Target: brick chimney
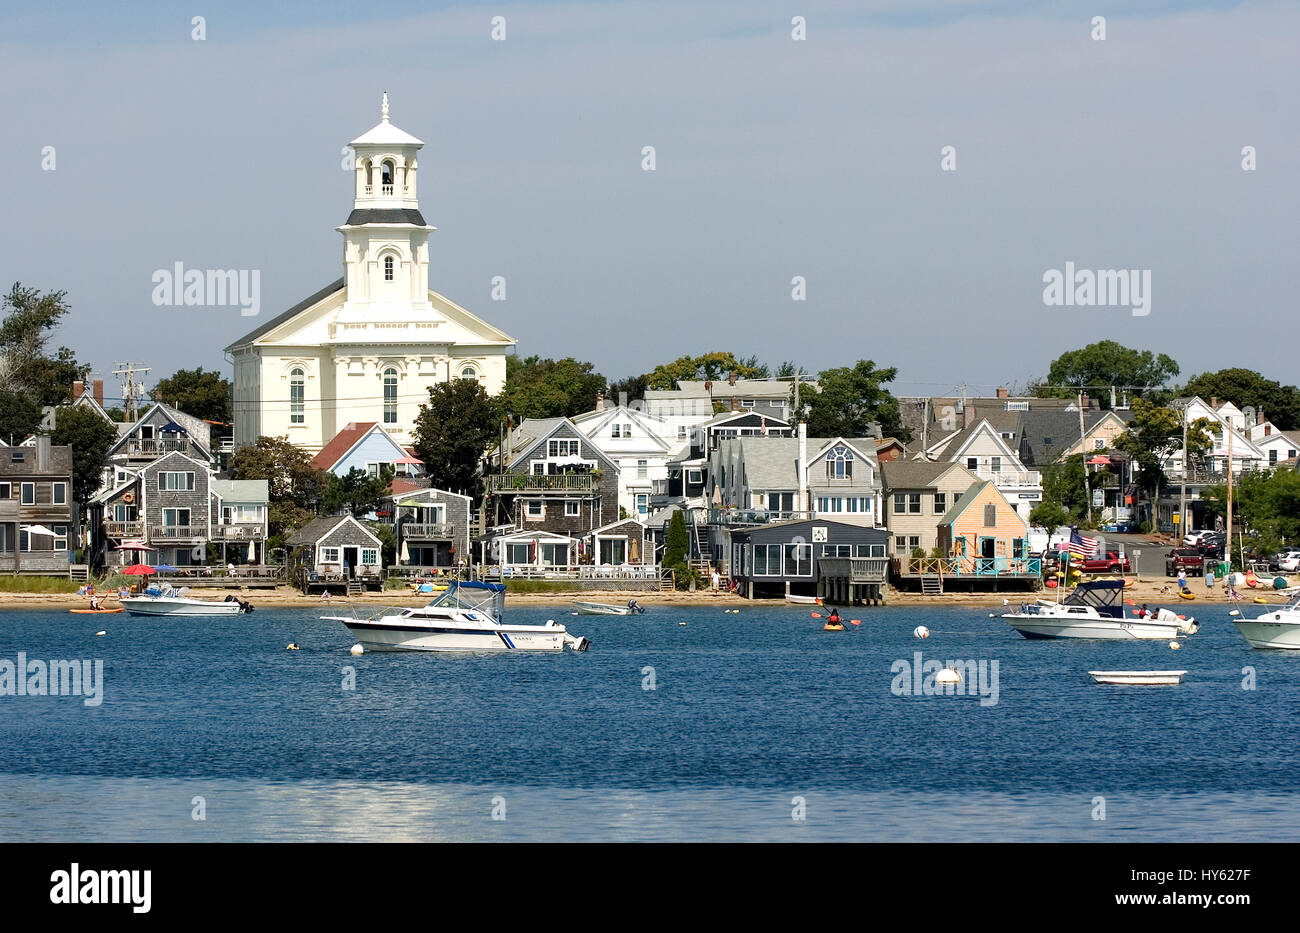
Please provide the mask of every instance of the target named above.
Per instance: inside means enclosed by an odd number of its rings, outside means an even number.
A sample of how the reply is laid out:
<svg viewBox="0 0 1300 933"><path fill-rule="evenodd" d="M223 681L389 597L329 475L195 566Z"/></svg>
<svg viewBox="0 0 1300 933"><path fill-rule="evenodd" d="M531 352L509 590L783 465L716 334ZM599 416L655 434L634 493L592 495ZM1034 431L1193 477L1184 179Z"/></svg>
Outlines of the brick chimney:
<svg viewBox="0 0 1300 933"><path fill-rule="evenodd" d="M1219 406L1217 397L1211 397L1210 404L1211 408L1217 411Z"/></svg>
<svg viewBox="0 0 1300 933"><path fill-rule="evenodd" d="M1089 396L1087 393L1083 393L1081 397L1081 407L1083 411L1089 411L1091 408L1091 401Z"/></svg>
<svg viewBox="0 0 1300 933"><path fill-rule="evenodd" d="M731 399L731 411L740 411L740 401L738 397L733 396Z"/></svg>
<svg viewBox="0 0 1300 933"><path fill-rule="evenodd" d="M998 387L996 391L996 397L1000 400L1004 400L1008 398L1008 389L1005 387Z"/></svg>
<svg viewBox="0 0 1300 933"><path fill-rule="evenodd" d="M75 402L84 394L85 388L83 381L77 380L72 383L72 401Z"/></svg>
<svg viewBox="0 0 1300 933"><path fill-rule="evenodd" d="M93 395L96 402L102 409L104 402L104 383L102 378L97 378L93 380Z"/></svg>
<svg viewBox="0 0 1300 933"><path fill-rule="evenodd" d="M729 385L734 386L736 383L737 375L734 370L729 372L728 377L728 381Z"/></svg>

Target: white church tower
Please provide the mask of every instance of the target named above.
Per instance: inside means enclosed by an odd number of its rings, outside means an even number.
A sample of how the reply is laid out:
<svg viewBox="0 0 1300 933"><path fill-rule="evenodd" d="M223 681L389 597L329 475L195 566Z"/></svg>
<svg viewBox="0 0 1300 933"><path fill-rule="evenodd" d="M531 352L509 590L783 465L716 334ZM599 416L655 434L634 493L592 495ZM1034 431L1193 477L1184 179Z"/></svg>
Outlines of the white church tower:
<svg viewBox="0 0 1300 933"><path fill-rule="evenodd" d="M388 95L383 95L380 122L350 144L355 160L351 213L339 230L344 240L344 276L227 347L235 367L235 447L256 443L258 436L283 437L315 454L350 423L377 422L399 443L410 444L415 418L430 386L453 379L474 379L492 396L504 388L506 355L515 340L429 287L429 234L434 231L421 214L418 196L418 161L423 142L390 123Z"/></svg>

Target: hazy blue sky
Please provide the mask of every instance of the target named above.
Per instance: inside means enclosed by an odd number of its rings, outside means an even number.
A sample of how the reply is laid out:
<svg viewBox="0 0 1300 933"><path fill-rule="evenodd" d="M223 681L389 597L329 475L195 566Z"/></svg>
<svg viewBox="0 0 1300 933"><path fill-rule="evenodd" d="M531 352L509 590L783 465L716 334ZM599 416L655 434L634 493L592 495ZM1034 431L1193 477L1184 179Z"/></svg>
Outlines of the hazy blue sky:
<svg viewBox="0 0 1300 933"><path fill-rule="evenodd" d="M0 280L67 291L74 313L58 338L103 372L126 357L149 364L160 377L183 365L228 368L221 347L342 274L341 224L351 208L352 176L340 169L341 147L378 121L380 92L390 92L393 123L422 139L421 208L431 225L431 286L517 337L519 353L587 358L614 379L686 353L722 348L819 369L865 358L900 367L899 393L943 393L964 382L975 392L1041 375L1058 353L1103 338L1173 354L1187 374L1235 364L1297 382L1297 274L1300 4L1293 1L1228 3L905 0L830 2L385 3L124 3L87 11L56 3L0 12L0 120L4 128ZM262 318L241 317L237 309L156 308L151 302L153 270L185 266L261 270ZM1152 312L1044 306L1042 274L1071 261L1080 269L1151 269ZM494 275L507 277L508 301L489 300ZM507 41L490 40L491 16L506 16ZM940 171L941 147L956 146L957 171ZM791 17L806 17L807 41L791 41ZM656 147L657 172L641 171L641 148ZM790 300L794 275L807 277L807 301ZM1241 170L1241 148L1256 147L1258 171ZM206 41L191 40L191 16L206 17ZM1106 41L1090 39L1094 15L1107 16ZM55 146L57 170L41 170L44 146Z"/></svg>

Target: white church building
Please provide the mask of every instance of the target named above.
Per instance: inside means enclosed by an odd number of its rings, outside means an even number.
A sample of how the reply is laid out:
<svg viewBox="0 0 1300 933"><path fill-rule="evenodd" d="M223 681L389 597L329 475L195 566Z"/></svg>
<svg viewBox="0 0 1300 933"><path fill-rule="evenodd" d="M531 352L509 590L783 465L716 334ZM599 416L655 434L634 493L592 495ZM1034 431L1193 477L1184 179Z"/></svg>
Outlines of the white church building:
<svg viewBox="0 0 1300 933"><path fill-rule="evenodd" d="M226 347L234 366L234 447L254 444L260 436L283 437L314 455L349 423L375 422L401 443L411 443L415 419L430 386L454 379L475 379L490 396L501 392L505 381L507 351L516 344L512 337L429 288L429 226L418 208L418 153L424 143L390 123L387 93L383 96L382 122L349 144L356 155L353 210L339 230L343 237L344 276Z"/></svg>

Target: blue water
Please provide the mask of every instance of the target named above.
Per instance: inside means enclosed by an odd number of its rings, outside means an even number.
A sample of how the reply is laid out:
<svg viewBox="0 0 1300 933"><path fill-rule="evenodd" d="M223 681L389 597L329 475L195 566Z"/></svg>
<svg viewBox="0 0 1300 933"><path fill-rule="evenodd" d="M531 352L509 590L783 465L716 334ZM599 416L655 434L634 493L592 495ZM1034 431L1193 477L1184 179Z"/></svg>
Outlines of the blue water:
<svg viewBox="0 0 1300 933"><path fill-rule="evenodd" d="M313 610L261 610L233 621L172 620L15 611L0 613L0 658L103 659L104 703L89 708L77 697L0 697L0 838L36 840L511 839L1215 840L1292 839L1300 834L1299 654L1250 650L1219 609L1206 605L1202 630L1173 652L1165 642L1026 641L980 607L860 609L845 633L824 633L803 609L653 608L640 619L572 617L555 608L512 607L512 623L558 618L595 643L586 654L459 657L406 654L349 655L350 633ZM978 696L898 696L890 666L920 650L926 660L998 661L997 703L983 706ZM1095 686L1084 672L1098 668L1176 668L1190 671L1178 688L1122 688ZM1242 689L1246 666L1254 669L1255 689ZM933 632L924 643L911 635L919 623ZM355 689L343 689L349 668L355 671ZM200 796L205 820L192 818Z"/></svg>

